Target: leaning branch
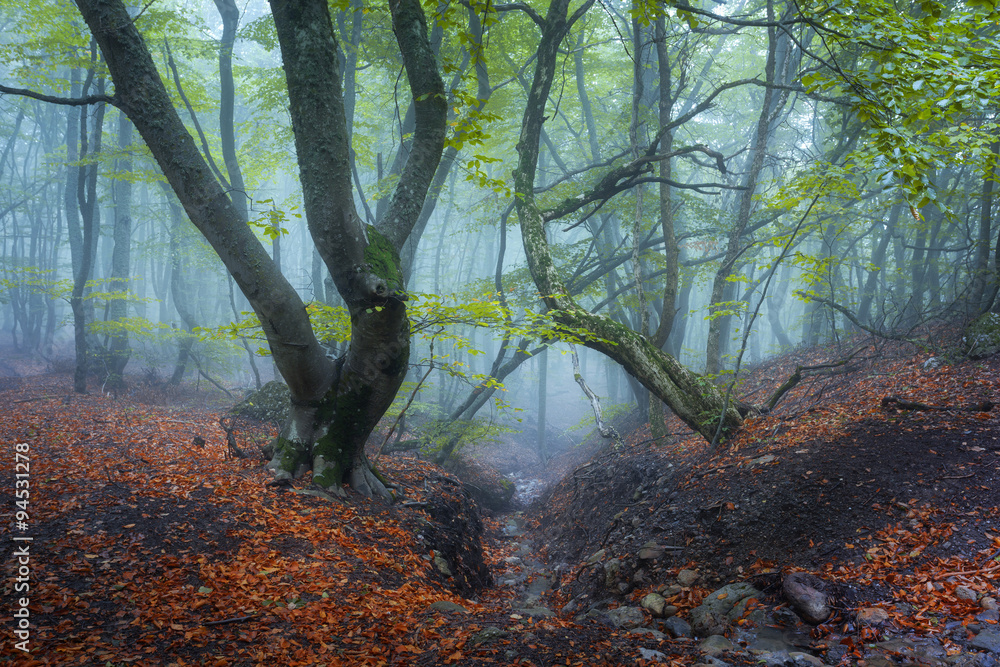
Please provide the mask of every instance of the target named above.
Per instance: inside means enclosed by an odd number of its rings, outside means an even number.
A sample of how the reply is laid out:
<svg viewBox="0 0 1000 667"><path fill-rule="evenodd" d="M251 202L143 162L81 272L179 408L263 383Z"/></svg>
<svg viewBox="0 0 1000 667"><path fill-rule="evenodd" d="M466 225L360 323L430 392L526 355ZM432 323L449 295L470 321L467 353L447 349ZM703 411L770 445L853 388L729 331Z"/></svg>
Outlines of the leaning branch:
<svg viewBox="0 0 1000 667"><path fill-rule="evenodd" d="M874 336L885 339L909 343L920 346L922 342L891 331L887 332L878 330L862 323L855 314L843 306L827 299L813 295L808 294L800 290L796 290L793 294L808 301L815 301L839 312L858 328Z"/></svg>
<svg viewBox="0 0 1000 667"><path fill-rule="evenodd" d="M9 94L27 97L49 103L70 106L83 106L103 103L117 106L119 101L116 95L109 96L105 95L95 95L79 98L66 98L39 93L28 89L14 88L0 84L0 94Z"/></svg>
<svg viewBox="0 0 1000 667"><path fill-rule="evenodd" d="M581 373L579 360L575 345L571 345L573 371L575 380L589 400L594 412L596 425L599 432L603 438L612 438L616 447L622 443L622 439L620 435L614 427L604 421L601 403L599 398L593 391L586 382Z"/></svg>
<svg viewBox="0 0 1000 667"><path fill-rule="evenodd" d="M846 367L860 351L860 349L848 357L834 362L809 366L797 366L793 374L774 392L765 405L768 412L772 411L780 400L792 389L800 383L805 373L824 373L832 375L850 372L852 369Z"/></svg>

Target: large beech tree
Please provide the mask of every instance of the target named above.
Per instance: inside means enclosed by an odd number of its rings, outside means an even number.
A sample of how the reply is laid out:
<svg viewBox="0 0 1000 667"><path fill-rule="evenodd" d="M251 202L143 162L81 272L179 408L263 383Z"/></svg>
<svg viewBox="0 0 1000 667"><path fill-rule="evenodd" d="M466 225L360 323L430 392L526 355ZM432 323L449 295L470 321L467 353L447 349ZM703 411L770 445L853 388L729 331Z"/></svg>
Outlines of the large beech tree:
<svg viewBox="0 0 1000 667"><path fill-rule="evenodd" d="M338 360L329 359L314 333L301 298L282 275L204 159L173 106L135 21L121 0L75 0L98 44L114 82L114 93L108 100L130 117L192 221L216 251L259 317L277 366L292 392L292 415L279 436L270 466L278 478L291 478L312 469L314 482L339 494L345 482L364 495L389 495L384 485L371 468L364 454L364 441L392 401L405 375L411 344L398 254L418 217L444 147L447 112L444 88L427 36L426 19L419 0L389 0L393 26L414 101L416 123L411 151L387 210L376 228L362 224L352 197L349 143L339 72L336 36L326 0L270 0L283 60L308 227L313 240L352 316L352 340L348 352Z"/></svg>

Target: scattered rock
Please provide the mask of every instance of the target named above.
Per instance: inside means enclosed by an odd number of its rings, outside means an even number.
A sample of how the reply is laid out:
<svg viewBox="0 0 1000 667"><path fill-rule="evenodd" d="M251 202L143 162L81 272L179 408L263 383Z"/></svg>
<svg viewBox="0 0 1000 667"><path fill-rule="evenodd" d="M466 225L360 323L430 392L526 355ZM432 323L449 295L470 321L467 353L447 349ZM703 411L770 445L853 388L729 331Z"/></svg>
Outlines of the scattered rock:
<svg viewBox="0 0 1000 667"><path fill-rule="evenodd" d="M796 665L800 665L818 667L823 667L825 663L819 658L807 653L797 651L793 651L788 653L789 656Z"/></svg>
<svg viewBox="0 0 1000 667"><path fill-rule="evenodd" d="M646 627L640 627L629 630L628 633L631 635L648 636L658 641L663 641L667 639L667 635L657 630Z"/></svg>
<svg viewBox="0 0 1000 667"><path fill-rule="evenodd" d="M997 623L1000 619L1000 612L996 609L988 609L976 615L976 620L983 623Z"/></svg>
<svg viewBox="0 0 1000 667"><path fill-rule="evenodd" d="M954 589L954 594L957 599L970 601L974 601L978 599L977 593L973 590L966 586L960 585Z"/></svg>
<svg viewBox="0 0 1000 667"><path fill-rule="evenodd" d="M618 580L621 570L621 564L619 560L615 558L610 558L604 565L605 580L604 582L606 587L611 589Z"/></svg>
<svg viewBox="0 0 1000 667"><path fill-rule="evenodd" d="M998 603L996 599L990 596L986 596L980 601L980 605L982 609L987 610L998 610Z"/></svg>
<svg viewBox="0 0 1000 667"><path fill-rule="evenodd" d="M805 573L793 572L784 578L782 589L785 596L802 619L809 624L818 625L828 619L832 613L828 603L828 595L822 589L826 586L824 582L816 577Z"/></svg>
<svg viewBox="0 0 1000 667"><path fill-rule="evenodd" d="M662 626L673 638L691 637L692 633L691 625L679 617L675 616L671 616L662 622Z"/></svg>
<svg viewBox="0 0 1000 667"><path fill-rule="evenodd" d="M664 547L652 541L645 543L639 551L637 556L639 560L656 560L662 557L666 551Z"/></svg>
<svg viewBox="0 0 1000 667"><path fill-rule="evenodd" d="M435 566L441 574L447 577L452 577L453 573L450 568L448 561L444 558L440 556L434 556L433 561Z"/></svg>
<svg viewBox="0 0 1000 667"><path fill-rule="evenodd" d="M646 595L640 603L641 607L649 611L654 617L661 617L665 616L664 612L667 605L664 597L659 594L654 592Z"/></svg>
<svg viewBox="0 0 1000 667"><path fill-rule="evenodd" d="M685 587L690 587L700 579L700 574L696 571L688 569L681 569L677 576L677 581L680 586Z"/></svg>
<svg viewBox="0 0 1000 667"><path fill-rule="evenodd" d="M455 612L468 613L467 609L461 605L447 600L438 600L427 607L432 610L450 613Z"/></svg>
<svg viewBox="0 0 1000 667"><path fill-rule="evenodd" d="M515 613L533 618L547 618L556 616L556 613L545 607L539 606L535 606L531 607L526 607L515 610Z"/></svg>
<svg viewBox="0 0 1000 667"><path fill-rule="evenodd" d="M935 639L898 637L885 641L874 644L879 650L891 655L900 657L922 665L931 664L941 664L947 656L947 650Z"/></svg>
<svg viewBox="0 0 1000 667"><path fill-rule="evenodd" d="M862 624L869 625L876 625L884 623L888 621L890 617L888 612L883 609L875 607L866 607L858 610L856 614L857 621Z"/></svg>
<svg viewBox="0 0 1000 667"><path fill-rule="evenodd" d="M747 602L761 593L748 583L734 583L723 587L707 596L699 607L693 609L690 616L693 633L697 636L705 636L722 634L731 622L739 618L745 611Z"/></svg>
<svg viewBox="0 0 1000 667"><path fill-rule="evenodd" d="M591 564L599 562L603 560L606 554L606 549L600 549L592 555L587 559L587 563Z"/></svg>
<svg viewBox="0 0 1000 667"><path fill-rule="evenodd" d="M613 626L630 629L642 626L645 622L645 617L641 609L637 607L624 606L605 611L605 613Z"/></svg>
<svg viewBox="0 0 1000 667"><path fill-rule="evenodd" d="M942 366L942 361L937 357L930 357L921 364L921 368L924 370L934 370Z"/></svg>
<svg viewBox="0 0 1000 667"><path fill-rule="evenodd" d="M713 634L701 642L699 649L701 652L711 656L716 656L726 651L733 651L736 647L732 642L724 636L717 634Z"/></svg>
<svg viewBox="0 0 1000 667"><path fill-rule="evenodd" d="M667 656L663 653L659 651L640 647L639 652L642 658L646 660L650 660L654 662L661 662L665 661Z"/></svg>
<svg viewBox="0 0 1000 667"><path fill-rule="evenodd" d="M488 626L472 636L470 640L473 646L478 646L482 644L490 642L508 635L508 632L500 628L493 626Z"/></svg>
<svg viewBox="0 0 1000 667"><path fill-rule="evenodd" d="M985 650L996 654L1000 654L1000 630L994 629L989 629L981 632L970 642L971 646Z"/></svg>
<svg viewBox="0 0 1000 667"><path fill-rule="evenodd" d="M1000 314L994 313L985 313L971 322L966 329L964 335L965 353L972 359L984 358L1000 352Z"/></svg>

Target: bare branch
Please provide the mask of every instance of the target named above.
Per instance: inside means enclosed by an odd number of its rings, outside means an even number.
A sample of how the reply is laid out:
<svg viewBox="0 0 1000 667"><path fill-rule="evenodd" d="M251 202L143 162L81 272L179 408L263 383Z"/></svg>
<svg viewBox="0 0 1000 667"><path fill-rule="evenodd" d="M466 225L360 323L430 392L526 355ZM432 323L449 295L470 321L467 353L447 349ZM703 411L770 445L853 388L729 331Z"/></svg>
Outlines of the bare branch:
<svg viewBox="0 0 1000 667"><path fill-rule="evenodd" d="M114 106L118 106L118 99L116 95L109 96L105 95L94 95L81 98L66 98L39 93L28 89L14 88L0 84L0 94L11 94L30 98L49 103L70 106L82 106L105 103Z"/></svg>

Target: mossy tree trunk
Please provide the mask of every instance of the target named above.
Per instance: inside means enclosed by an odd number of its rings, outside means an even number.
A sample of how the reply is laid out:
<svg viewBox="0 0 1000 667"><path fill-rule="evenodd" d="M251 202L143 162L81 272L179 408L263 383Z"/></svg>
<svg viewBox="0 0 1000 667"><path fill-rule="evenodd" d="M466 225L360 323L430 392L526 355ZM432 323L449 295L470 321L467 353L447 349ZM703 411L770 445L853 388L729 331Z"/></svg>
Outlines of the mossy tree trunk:
<svg viewBox="0 0 1000 667"><path fill-rule="evenodd" d="M708 439L713 440L721 418L723 433L737 429L743 420L733 404L728 404L713 384L685 368L671 356L661 351L644 336L606 317L585 311L570 297L554 264L545 232L545 224L566 207L559 206L543 214L533 197L542 126L546 116L546 104L555 75L560 45L572 25L594 3L586 2L568 16L569 0L552 0L541 27L542 35L539 45L533 82L529 92L517 149L519 160L514 172L515 202L530 272L553 319L560 324L590 332L594 336L583 342L586 346L606 354L670 407L685 423ZM591 193L565 200L575 202L588 201Z"/></svg>
<svg viewBox="0 0 1000 667"><path fill-rule="evenodd" d="M415 104L416 129L409 158L378 228L363 225L354 207L350 176L349 140L341 91L336 39L327 0L271 0L287 81L307 221L312 238L350 312L353 330L349 351L338 360L328 359L314 334L303 301L279 271L205 161L172 104L140 33L121 0L74 0L98 42L115 83L114 103L132 119L190 218L218 254L259 317L276 365L290 388L292 415L279 436L270 466L279 478L298 476L312 469L316 483L339 494L345 482L364 494L389 495L362 452L366 438L393 399L405 373L409 354L409 330L398 253L413 227L443 151L447 111L443 85L427 36L426 20L419 0L389 0L393 25Z"/></svg>

